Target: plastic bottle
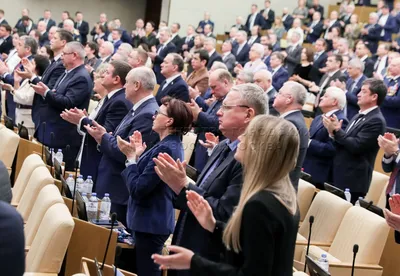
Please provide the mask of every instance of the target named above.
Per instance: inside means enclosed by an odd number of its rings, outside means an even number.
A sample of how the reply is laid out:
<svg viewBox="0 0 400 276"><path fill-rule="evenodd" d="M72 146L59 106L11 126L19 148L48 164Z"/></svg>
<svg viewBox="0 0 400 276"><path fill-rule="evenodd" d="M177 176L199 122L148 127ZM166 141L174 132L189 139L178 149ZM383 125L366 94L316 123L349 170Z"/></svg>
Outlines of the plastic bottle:
<svg viewBox="0 0 400 276"><path fill-rule="evenodd" d="M108 193L105 193L105 195L101 202L100 213L100 219L103 220L108 220L110 216L111 202L110 198Z"/></svg>
<svg viewBox="0 0 400 276"><path fill-rule="evenodd" d="M89 197L89 201L87 205L87 213L88 221L90 221L96 219L97 219L98 204L98 200L97 195L96 193L92 193L90 199Z"/></svg>
<svg viewBox="0 0 400 276"><path fill-rule="evenodd" d="M322 268L327 272L329 272L329 263L327 258L327 254L323 253L322 252L321 257L318 261L318 265Z"/></svg>
<svg viewBox="0 0 400 276"><path fill-rule="evenodd" d="M81 175L79 175L77 179L77 183L76 190L80 192L81 193L86 192L82 189L84 189L84 183L83 176Z"/></svg>
<svg viewBox="0 0 400 276"><path fill-rule="evenodd" d="M355 206L359 206L360 208L360 200L364 199L362 198L364 197L358 197L360 198L356 201Z"/></svg>
<svg viewBox="0 0 400 276"><path fill-rule="evenodd" d="M87 197L87 193L82 193L82 197L84 202L85 202L86 207L87 209L87 204L89 203L89 199Z"/></svg>
<svg viewBox="0 0 400 276"><path fill-rule="evenodd" d="M51 160L54 165L54 163L55 153L53 148L50 148L49 150L51 154Z"/></svg>
<svg viewBox="0 0 400 276"><path fill-rule="evenodd" d="M63 154L61 149L59 149L57 153L55 155L55 159L57 159L57 160L61 165L63 161Z"/></svg>
<svg viewBox="0 0 400 276"><path fill-rule="evenodd" d="M350 202L351 202L351 195L350 190L351 189L347 188L345 190L345 196L347 201Z"/></svg>
<svg viewBox="0 0 400 276"><path fill-rule="evenodd" d="M88 193L88 194L92 193L93 185L93 183L92 176L89 175L86 180L84 184L84 192Z"/></svg>
<svg viewBox="0 0 400 276"><path fill-rule="evenodd" d="M71 192L72 195L74 192L74 187L75 181L72 174L69 174L68 179L67 177L66 182Z"/></svg>

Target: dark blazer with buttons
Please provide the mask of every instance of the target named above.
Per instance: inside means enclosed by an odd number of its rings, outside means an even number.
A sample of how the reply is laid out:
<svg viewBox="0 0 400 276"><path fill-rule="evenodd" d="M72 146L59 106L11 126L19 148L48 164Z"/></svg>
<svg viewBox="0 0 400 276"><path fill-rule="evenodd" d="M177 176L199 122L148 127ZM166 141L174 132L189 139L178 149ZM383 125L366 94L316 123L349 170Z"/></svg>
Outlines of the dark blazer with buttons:
<svg viewBox="0 0 400 276"><path fill-rule="evenodd" d="M328 57L327 53L324 51L323 53L318 56L318 57L313 63L309 74L310 80L317 84L318 83L320 83L320 81L323 75L323 73L318 70L323 68L326 66L326 62Z"/></svg>
<svg viewBox="0 0 400 276"><path fill-rule="evenodd" d="M265 25L265 20L263 16L259 13L257 13L254 22L253 26L257 25L261 27ZM250 20L252 16L252 14L249 14L246 21L245 25L247 29L249 32L251 31L250 24L251 23Z"/></svg>
<svg viewBox="0 0 400 276"><path fill-rule="evenodd" d="M324 30L324 28L323 30L324 25L322 20L320 20L316 25L312 27L312 32L309 32L307 36L306 37L306 42L310 43L314 43L315 42L319 39ZM309 22L311 23L307 26L310 28L313 22Z"/></svg>
<svg viewBox="0 0 400 276"><path fill-rule="evenodd" d="M235 57L237 62L243 66L249 61L249 55L250 47L246 42L245 44L242 48L238 54L237 52L240 46L237 44L236 43L236 47L232 49L232 53Z"/></svg>
<svg viewBox="0 0 400 276"><path fill-rule="evenodd" d="M50 18L47 24L46 31L49 32L50 28L54 26L56 26L56 22L54 20ZM38 22L40 21L44 21L44 18L40 18L38 21Z"/></svg>
<svg viewBox="0 0 400 276"><path fill-rule="evenodd" d="M388 127L400 129L400 114L399 110L400 106L400 78L395 79L397 80L391 79L389 80L385 78L384 80L388 90L385 98L381 106L381 111L386 121Z"/></svg>
<svg viewBox="0 0 400 276"><path fill-rule="evenodd" d="M254 46L252 45L256 43L260 43L261 36L260 38L260 36L256 36L258 37L250 44L250 41L251 37L249 37L248 42L248 44L251 46L249 47Z"/></svg>
<svg viewBox="0 0 400 276"><path fill-rule="evenodd" d="M117 145L117 136L119 136L123 139L128 140L133 133L136 130L142 133L143 140L149 149L158 141L159 137L152 129L153 117L154 113L159 107L154 97L141 104L132 115L130 110L126 116L128 122L121 128L117 127L113 134L105 133L102 138L99 149L103 155L100 161L97 178L96 191L99 198L103 197L105 193L110 193L111 202L120 205L127 205L129 196L127 188L122 179L121 173L125 168L126 157L120 151ZM124 121L125 117L121 122L122 123Z"/></svg>
<svg viewBox="0 0 400 276"><path fill-rule="evenodd" d="M275 20L275 13L271 8L268 12L268 19L265 19L264 17L264 25L262 27L263 31L264 30L272 29L271 28ZM260 14L263 16L265 9L264 9L260 11Z"/></svg>
<svg viewBox="0 0 400 276"><path fill-rule="evenodd" d="M363 40L372 54L375 54L377 50L378 46L378 43L380 39L380 35L382 31L383 27L378 24L373 25L369 24L368 24L364 27L367 28L369 30L367 35L361 35L361 40Z"/></svg>
<svg viewBox="0 0 400 276"><path fill-rule="evenodd" d="M189 89L187 83L183 80L181 76L178 76L178 77L168 84L168 86L163 89L163 87L166 82L164 80L161 84L157 92L156 96L156 100L159 106L160 104L161 106L161 99L166 96L168 96L179 99L185 102L189 102L190 101L189 96Z"/></svg>
<svg viewBox="0 0 400 276"><path fill-rule="evenodd" d="M347 119L350 120L359 112L359 107L357 103L358 101L357 96L358 94L361 90L362 84L367 77L363 75L354 87L352 90L352 80L353 79L349 78L346 83L346 87L347 93L346 91L347 107Z"/></svg>
<svg viewBox="0 0 400 276"><path fill-rule="evenodd" d="M222 58L220 54L218 54L215 50L214 52L209 58L207 65L207 69L210 70L214 62L217 61L222 62Z"/></svg>
<svg viewBox="0 0 400 276"><path fill-rule="evenodd" d="M182 143L179 135L168 135L148 151L142 154L136 164L132 164L122 171L122 177L129 193L128 209L127 214L127 226L130 230L158 235L169 235L173 232L175 224L175 214L173 205L174 193L160 178L155 171L155 164L153 160L161 153L167 153L175 160L179 159L182 160L184 156Z"/></svg>
<svg viewBox="0 0 400 276"><path fill-rule="evenodd" d="M182 47L183 42L181 37L178 35L176 35L171 41L174 45L175 43L176 49L177 47L178 52L180 52Z"/></svg>
<svg viewBox="0 0 400 276"><path fill-rule="evenodd" d="M287 70L283 67L283 66L279 68L277 72L273 74L272 79L272 85L278 92L280 89L283 85L289 78L289 75ZM271 69L271 73L273 71L272 67Z"/></svg>
<svg viewBox="0 0 400 276"><path fill-rule="evenodd" d="M373 77L374 67L374 62L371 57L367 57L363 62L364 62L364 67L365 65L364 71L364 75L369 78Z"/></svg>
<svg viewBox="0 0 400 276"><path fill-rule="evenodd" d="M294 46L290 46L286 49L287 55L286 59L285 60L285 65L290 76L292 75L295 67L299 64L300 64L301 57L301 53L303 48L299 45Z"/></svg>
<svg viewBox="0 0 400 276"><path fill-rule="evenodd" d="M336 148L336 154L334 159L333 172L333 185L343 190L349 188L351 192L360 193L367 193L369 188L374 168L375 159L379 148L377 141L378 135L383 135L386 129L386 123L379 107L367 113L354 127L352 125L354 118L349 123L346 130L340 130L335 133L334 137Z"/></svg>
<svg viewBox="0 0 400 276"><path fill-rule="evenodd" d="M78 24L76 21L74 25L75 29L79 30L79 32L81 39L81 43L84 45L86 45L87 41L87 36L89 33L89 26L88 22L84 21L83 20L81 24L78 29Z"/></svg>
<svg viewBox="0 0 400 276"><path fill-rule="evenodd" d="M284 21L282 22L287 32L290 28L292 28L293 23L294 19L292 15L288 14ZM283 15L282 18L284 17Z"/></svg>
<svg viewBox="0 0 400 276"><path fill-rule="evenodd" d="M381 36L381 40L383 41L390 42L392 41L392 34L397 32L398 26L397 28L395 16L394 18L390 13L389 16L387 20L385 25L383 27L384 32L384 36Z"/></svg>
<svg viewBox="0 0 400 276"><path fill-rule="evenodd" d="M160 52L159 54L155 56L153 70L156 76L157 82L157 84L161 84L165 79L165 78L161 73L161 64L166 56L170 53L176 53L178 50L176 46L176 45L171 42L169 42ZM162 48L162 46L160 43L157 47L157 52L161 46Z"/></svg>
<svg viewBox="0 0 400 276"><path fill-rule="evenodd" d="M12 41L12 37L11 35L7 37L0 46L0 54L2 54L4 53L8 55L9 53L13 48L14 47Z"/></svg>

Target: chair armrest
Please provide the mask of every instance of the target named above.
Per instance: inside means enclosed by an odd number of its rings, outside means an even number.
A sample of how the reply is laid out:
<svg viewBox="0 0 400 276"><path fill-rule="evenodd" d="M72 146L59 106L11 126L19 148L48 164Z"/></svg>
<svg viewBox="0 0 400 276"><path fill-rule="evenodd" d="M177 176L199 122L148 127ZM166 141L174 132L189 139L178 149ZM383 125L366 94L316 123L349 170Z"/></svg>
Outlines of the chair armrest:
<svg viewBox="0 0 400 276"><path fill-rule="evenodd" d="M326 242L317 242L312 241L310 242L310 246L312 245L320 247L330 247L332 243ZM296 241L296 245L302 245L307 246L307 241Z"/></svg>
<svg viewBox="0 0 400 276"><path fill-rule="evenodd" d="M12 172L12 168L8 167L7 166L7 170L9 174L10 176Z"/></svg>
<svg viewBox="0 0 400 276"><path fill-rule="evenodd" d="M28 253L30 249L30 246L25 246L25 253Z"/></svg>
<svg viewBox="0 0 400 276"><path fill-rule="evenodd" d="M380 265L366 264L355 264L355 269L359 269L376 270L383 270L383 267L379 266ZM330 262L329 267L348 268L352 269L352 264L350 263L331 263Z"/></svg>
<svg viewBox="0 0 400 276"><path fill-rule="evenodd" d="M50 273L34 272L26 272L22 275L25 276L57 276L57 274L55 273Z"/></svg>

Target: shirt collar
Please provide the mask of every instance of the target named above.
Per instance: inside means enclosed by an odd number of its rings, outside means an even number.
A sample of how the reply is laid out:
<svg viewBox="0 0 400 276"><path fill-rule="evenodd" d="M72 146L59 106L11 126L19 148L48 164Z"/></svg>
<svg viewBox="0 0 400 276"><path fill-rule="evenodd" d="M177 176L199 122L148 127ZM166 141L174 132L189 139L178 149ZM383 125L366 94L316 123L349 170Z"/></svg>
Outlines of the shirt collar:
<svg viewBox="0 0 400 276"><path fill-rule="evenodd" d="M374 106L370 108L365 110L362 112L361 111L358 113L366 115L375 109L379 107L378 106Z"/></svg>
<svg viewBox="0 0 400 276"><path fill-rule="evenodd" d="M79 65L69 70L66 70L67 75L68 74L72 72L74 70L80 66L82 65Z"/></svg>
<svg viewBox="0 0 400 276"><path fill-rule="evenodd" d="M328 74L331 78L335 73L339 71L341 69L337 69L339 70L336 70L333 72L328 73Z"/></svg>
<svg viewBox="0 0 400 276"><path fill-rule="evenodd" d="M272 69L275 73L283 66L281 65L277 66L279 67L273 68Z"/></svg>
<svg viewBox="0 0 400 276"><path fill-rule="evenodd" d="M141 105L148 100L154 97L153 96L152 94L150 95L145 97L136 103L134 105L132 109L135 112L140 106Z"/></svg>
<svg viewBox="0 0 400 276"><path fill-rule="evenodd" d="M361 75L355 79L354 82L357 83L358 83L361 78L362 78L363 74L359 74Z"/></svg>
<svg viewBox="0 0 400 276"><path fill-rule="evenodd" d="M167 85L180 76L180 73L179 73L175 75L166 79L166 83Z"/></svg>
<svg viewBox="0 0 400 276"><path fill-rule="evenodd" d="M333 115L335 112L339 111L339 109L335 109L330 111L326 113L325 112L325 116L329 117Z"/></svg>
<svg viewBox="0 0 400 276"><path fill-rule="evenodd" d="M108 99L112 99L110 98L116 93L122 89L123 88L119 88L117 89L112 91L107 94Z"/></svg>
<svg viewBox="0 0 400 276"><path fill-rule="evenodd" d="M280 118L284 118L290 114L294 113L295 112L300 111L296 109L297 110L291 110L284 113L279 116Z"/></svg>
<svg viewBox="0 0 400 276"><path fill-rule="evenodd" d="M54 61L58 61L61 57L61 52L60 54L54 57Z"/></svg>
<svg viewBox="0 0 400 276"><path fill-rule="evenodd" d="M223 53L223 57L225 57L229 55L230 53L231 55L231 51L227 51L229 52Z"/></svg>
<svg viewBox="0 0 400 276"><path fill-rule="evenodd" d="M214 48L213 50L209 52L209 55L210 57L214 54L215 50Z"/></svg>
<svg viewBox="0 0 400 276"><path fill-rule="evenodd" d="M236 150L239 143L239 141L237 138L236 140L232 142L228 139L226 139L226 143L232 152Z"/></svg>

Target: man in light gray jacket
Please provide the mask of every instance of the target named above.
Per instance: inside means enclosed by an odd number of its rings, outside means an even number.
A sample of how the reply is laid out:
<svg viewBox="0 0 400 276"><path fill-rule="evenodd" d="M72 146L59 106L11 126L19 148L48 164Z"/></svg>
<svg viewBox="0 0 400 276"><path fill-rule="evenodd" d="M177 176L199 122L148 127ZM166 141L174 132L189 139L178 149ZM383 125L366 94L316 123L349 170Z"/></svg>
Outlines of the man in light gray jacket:
<svg viewBox="0 0 400 276"><path fill-rule="evenodd" d="M222 46L222 57L223 63L227 66L228 70L231 74L233 73L233 69L235 66L236 59L234 55L231 53L232 49L232 43L228 40L224 42Z"/></svg>

